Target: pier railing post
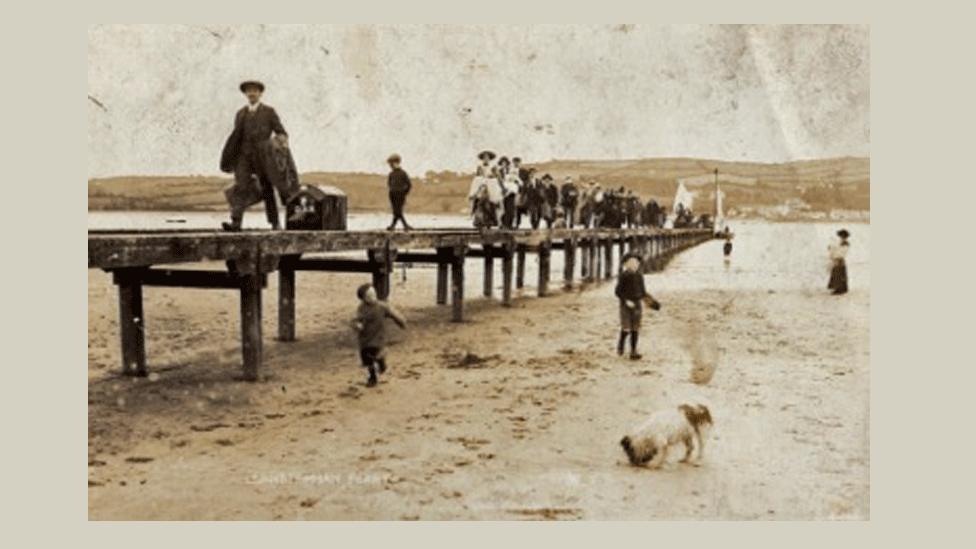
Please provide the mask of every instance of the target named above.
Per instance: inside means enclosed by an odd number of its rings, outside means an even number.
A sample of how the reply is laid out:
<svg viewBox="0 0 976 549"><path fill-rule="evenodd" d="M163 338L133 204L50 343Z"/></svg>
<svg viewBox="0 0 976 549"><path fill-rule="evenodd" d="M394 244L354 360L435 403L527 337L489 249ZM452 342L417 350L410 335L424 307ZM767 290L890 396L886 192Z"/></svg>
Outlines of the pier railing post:
<svg viewBox="0 0 976 549"><path fill-rule="evenodd" d="M483 245L484 257L484 271L483 275L484 279L483 284L483 296L490 298L492 294L494 263L494 259L493 255L494 251L494 247L490 245Z"/></svg>
<svg viewBox="0 0 976 549"><path fill-rule="evenodd" d="M123 375L136 376L145 376L147 372L145 348L145 320L143 310L143 304L142 285L139 276L141 269L126 269L115 272L114 277L119 287L120 327L122 370Z"/></svg>
<svg viewBox="0 0 976 549"><path fill-rule="evenodd" d="M296 288L294 262L301 256L287 256L280 259L278 274L279 287L278 306L278 340L283 341L294 341L296 337L296 313L295 300Z"/></svg>
<svg viewBox="0 0 976 549"><path fill-rule="evenodd" d="M613 241L611 237L604 242L604 278L609 279L613 277L613 260L612 256L613 252Z"/></svg>
<svg viewBox="0 0 976 549"><path fill-rule="evenodd" d="M257 272L252 272L241 275L240 297L241 307L241 323L243 366L243 379L247 381L256 381L262 360L263 351L262 332L262 305L261 301L262 287L261 273Z"/></svg>
<svg viewBox="0 0 976 549"><path fill-rule="evenodd" d="M464 266L466 250L466 246L455 246L452 251L451 272L452 322L463 322L464 277Z"/></svg>

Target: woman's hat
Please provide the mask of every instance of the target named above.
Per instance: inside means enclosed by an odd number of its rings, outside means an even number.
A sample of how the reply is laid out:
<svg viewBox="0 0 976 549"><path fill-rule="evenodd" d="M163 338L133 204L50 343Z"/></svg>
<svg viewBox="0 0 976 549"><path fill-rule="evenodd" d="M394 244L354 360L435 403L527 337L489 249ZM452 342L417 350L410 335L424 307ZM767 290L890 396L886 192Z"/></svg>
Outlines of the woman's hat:
<svg viewBox="0 0 976 549"><path fill-rule="evenodd" d="M357 288L356 294L359 299L363 300L365 296L367 291L373 286L369 283L365 283Z"/></svg>
<svg viewBox="0 0 976 549"><path fill-rule="evenodd" d="M496 154L493 152L489 150L484 150L479 153L477 157L482 160L489 159L487 160L492 160L496 158Z"/></svg>
<svg viewBox="0 0 976 549"><path fill-rule="evenodd" d="M510 163L508 158L504 156L503 156L499 158L498 163L499 164L508 164Z"/></svg>
<svg viewBox="0 0 976 549"><path fill-rule="evenodd" d="M845 229L841 229L836 234L841 238L847 239L851 234Z"/></svg>
<svg viewBox="0 0 976 549"><path fill-rule="evenodd" d="M255 80L248 80L241 83L239 87L240 90L243 94L249 88L257 88L259 91L264 92L265 88L264 84L262 82Z"/></svg>
<svg viewBox="0 0 976 549"><path fill-rule="evenodd" d="M542 180L546 180L550 181L554 179L553 178L549 173L547 173L542 176Z"/></svg>

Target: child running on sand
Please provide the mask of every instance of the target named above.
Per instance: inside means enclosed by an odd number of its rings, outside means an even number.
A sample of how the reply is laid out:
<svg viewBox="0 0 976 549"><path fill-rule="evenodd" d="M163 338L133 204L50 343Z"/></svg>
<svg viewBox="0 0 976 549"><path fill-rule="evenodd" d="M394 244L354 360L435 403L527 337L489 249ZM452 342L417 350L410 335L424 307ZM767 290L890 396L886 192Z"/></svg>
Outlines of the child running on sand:
<svg viewBox="0 0 976 549"><path fill-rule="evenodd" d="M619 300L621 327L617 348L618 355L623 355L626 338L630 334L630 360L637 360L642 357L637 351L637 347L642 314L642 302L646 302L653 310L660 310L660 304L646 291L642 274L639 272L642 261L639 255L633 253L629 253L624 255L620 272L615 290L615 294Z"/></svg>
<svg viewBox="0 0 976 549"><path fill-rule="evenodd" d="M402 330L407 328L404 317L390 305L378 299L375 289L372 285L367 283L360 286L357 290L357 296L360 300L353 326L357 333L362 364L368 371L367 387L374 387L378 382L378 374L385 373L387 366L385 360L385 318L392 318Z"/></svg>

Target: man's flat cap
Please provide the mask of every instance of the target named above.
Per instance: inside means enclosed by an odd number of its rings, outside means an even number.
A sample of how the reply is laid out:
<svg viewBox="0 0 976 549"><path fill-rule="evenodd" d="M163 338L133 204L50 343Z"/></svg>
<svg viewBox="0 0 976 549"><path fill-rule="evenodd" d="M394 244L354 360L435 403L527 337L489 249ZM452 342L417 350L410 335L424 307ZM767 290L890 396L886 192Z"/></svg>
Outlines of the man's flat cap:
<svg viewBox="0 0 976 549"><path fill-rule="evenodd" d="M248 80L241 83L239 87L241 92L244 93L249 88L257 88L259 91L264 92L265 88L264 84L262 82L255 80Z"/></svg>

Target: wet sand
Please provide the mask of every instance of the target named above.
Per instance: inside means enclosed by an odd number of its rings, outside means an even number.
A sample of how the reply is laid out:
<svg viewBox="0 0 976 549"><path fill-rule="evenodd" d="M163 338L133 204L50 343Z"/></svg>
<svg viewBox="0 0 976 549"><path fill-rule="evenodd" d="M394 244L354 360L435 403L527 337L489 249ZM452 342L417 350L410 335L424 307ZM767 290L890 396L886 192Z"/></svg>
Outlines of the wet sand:
<svg viewBox="0 0 976 549"><path fill-rule="evenodd" d="M869 517L869 292L866 263L852 266L852 293L838 298L785 270L770 285L725 283L769 263L766 250L776 251L777 234L750 239L746 231L737 237L732 267L723 268L719 242L709 242L680 255L665 272L647 276L648 286L665 308L645 313L640 362L617 358L614 349L618 318L612 282L536 299L530 262L526 291L509 308L480 297L479 261L469 261L467 323L450 324L448 308L433 306L434 270L410 270L407 283L396 282L392 301L408 315L410 328L402 333L391 324L390 369L378 387L368 390L347 323L355 307L354 289L362 276L313 273L298 276L298 342L276 343L276 280L270 276L264 304L268 380L252 384L232 381L239 370L237 293L155 288L146 291L148 365L157 378L118 378L117 305L109 274L89 270L89 518L94 519L298 519L325 520L394 519L865 519ZM697 466L676 463L679 452L659 471L630 467L617 443L626 430L654 410L688 398L707 400L715 420L704 460ZM717 372L704 387L688 382L694 357L717 357ZM825 271L810 276L826 285ZM554 283L562 270L552 267Z"/></svg>

